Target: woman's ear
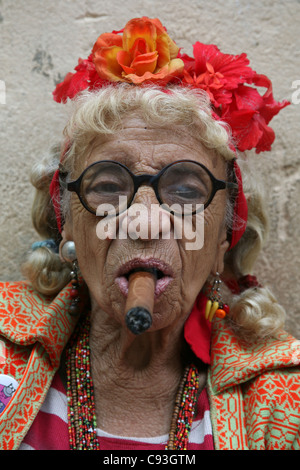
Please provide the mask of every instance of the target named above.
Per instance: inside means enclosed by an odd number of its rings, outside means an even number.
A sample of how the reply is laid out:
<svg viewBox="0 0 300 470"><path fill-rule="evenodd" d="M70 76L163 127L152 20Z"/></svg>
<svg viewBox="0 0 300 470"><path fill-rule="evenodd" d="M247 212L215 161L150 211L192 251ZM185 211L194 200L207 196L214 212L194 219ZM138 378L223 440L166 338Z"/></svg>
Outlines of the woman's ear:
<svg viewBox="0 0 300 470"><path fill-rule="evenodd" d="M227 231L225 227L221 230L218 245L215 262L213 266L213 274L215 275L217 272L221 274L224 270L224 260L225 254L228 249L230 245L227 238Z"/></svg>
<svg viewBox="0 0 300 470"><path fill-rule="evenodd" d="M62 229L62 233L61 231L62 238L65 238L65 241L73 241L73 227L72 220L70 215L68 215L65 220Z"/></svg>
<svg viewBox="0 0 300 470"><path fill-rule="evenodd" d="M61 261L64 261L64 257L63 259L61 252L61 249L66 242L69 241L73 241L73 237L68 223L65 223L63 229L61 233L61 237L62 237L59 247L59 253Z"/></svg>

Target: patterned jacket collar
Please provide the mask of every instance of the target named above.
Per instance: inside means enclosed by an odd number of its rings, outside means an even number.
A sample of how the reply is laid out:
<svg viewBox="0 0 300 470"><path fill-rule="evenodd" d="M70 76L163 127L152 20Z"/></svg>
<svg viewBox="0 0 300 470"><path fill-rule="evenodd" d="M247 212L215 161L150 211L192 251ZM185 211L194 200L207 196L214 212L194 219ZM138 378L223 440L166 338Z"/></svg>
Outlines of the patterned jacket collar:
<svg viewBox="0 0 300 470"><path fill-rule="evenodd" d="M37 294L26 282L0 283L0 330L3 336L15 343L22 345L32 345L38 342L43 346L48 354L53 367L57 367L62 352L77 322L77 318L69 315L71 284L65 287L54 299ZM293 337L283 332L279 339L271 339L259 345L250 347L244 345L232 335L224 321L216 320L213 325L211 352L211 361L210 374L213 393L218 393L231 386L240 384L249 380L269 369L294 366L300 363L300 342Z"/></svg>
<svg viewBox="0 0 300 470"><path fill-rule="evenodd" d="M34 345L36 343L40 343L44 348L48 354L53 367L57 368L60 361L61 354L79 318L73 317L69 314L69 309L71 301L71 284L67 285L55 298L41 295L37 293L31 288L27 282L17 282L15 283L0 283L0 328L1 334L13 343L26 346Z"/></svg>
<svg viewBox="0 0 300 470"><path fill-rule="evenodd" d="M278 339L272 338L258 345L250 346L246 346L233 336L223 320L216 320L213 324L210 377L213 394L217 394L232 386L241 384L269 370L288 367L293 367L300 363L300 341L283 331Z"/></svg>

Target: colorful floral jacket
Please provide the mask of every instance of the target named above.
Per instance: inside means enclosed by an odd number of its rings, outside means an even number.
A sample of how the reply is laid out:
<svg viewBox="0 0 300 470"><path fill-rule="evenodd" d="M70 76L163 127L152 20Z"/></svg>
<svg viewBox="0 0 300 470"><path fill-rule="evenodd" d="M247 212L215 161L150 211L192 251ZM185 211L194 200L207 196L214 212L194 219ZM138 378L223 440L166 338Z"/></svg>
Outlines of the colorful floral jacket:
<svg viewBox="0 0 300 470"><path fill-rule="evenodd" d="M300 341L284 333L281 340L272 340L250 349L242 346L226 327L224 321L218 320L213 324L212 343L212 360L208 376L208 387L215 448L220 450L233 449L245 450L250 449L300 449ZM55 299L41 296L34 292L26 282L0 283L0 373L14 378L19 384L11 399L0 415L0 450L17 449L28 431L44 400L55 373L59 367L61 354L75 326L76 318L69 316L70 294L71 286L66 286Z"/></svg>

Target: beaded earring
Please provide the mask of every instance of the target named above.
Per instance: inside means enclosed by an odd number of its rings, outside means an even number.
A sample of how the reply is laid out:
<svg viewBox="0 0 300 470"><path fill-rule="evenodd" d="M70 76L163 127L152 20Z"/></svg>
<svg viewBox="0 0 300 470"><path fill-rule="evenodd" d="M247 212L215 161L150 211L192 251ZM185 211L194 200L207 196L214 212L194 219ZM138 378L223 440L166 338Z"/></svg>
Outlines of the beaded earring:
<svg viewBox="0 0 300 470"><path fill-rule="evenodd" d="M77 316L80 312L80 306L81 300L79 294L78 269L78 265L76 252L75 245L73 241L68 241L62 245L61 250L61 255L64 261L72 264L72 270L70 274L71 276L71 285L72 283L71 296L72 300L69 312L71 316Z"/></svg>
<svg viewBox="0 0 300 470"><path fill-rule="evenodd" d="M229 313L229 306L222 301L221 296L221 288L222 280L220 279L220 275L217 271L213 284L210 287L210 291L208 295L208 299L206 305L205 314L205 318L211 322L215 316L222 319Z"/></svg>

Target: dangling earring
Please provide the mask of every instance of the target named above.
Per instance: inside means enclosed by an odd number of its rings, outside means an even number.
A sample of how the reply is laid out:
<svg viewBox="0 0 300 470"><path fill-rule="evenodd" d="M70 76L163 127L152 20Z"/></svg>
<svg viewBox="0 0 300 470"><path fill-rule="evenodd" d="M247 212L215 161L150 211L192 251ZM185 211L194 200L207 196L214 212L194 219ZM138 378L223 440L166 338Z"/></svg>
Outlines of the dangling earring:
<svg viewBox="0 0 300 470"><path fill-rule="evenodd" d="M70 312L70 315L75 316L80 313L80 302L81 300L79 295L78 268L77 256L76 254L75 245L73 241L67 241L61 248L61 255L64 261L72 264L71 279L72 288L71 291L71 296L72 300L69 312Z"/></svg>
<svg viewBox="0 0 300 470"><path fill-rule="evenodd" d="M223 303L221 299L221 287L222 281L220 278L220 274L217 272L209 293L205 311L205 318L211 322L215 315L219 318L224 318L229 312L229 306Z"/></svg>

